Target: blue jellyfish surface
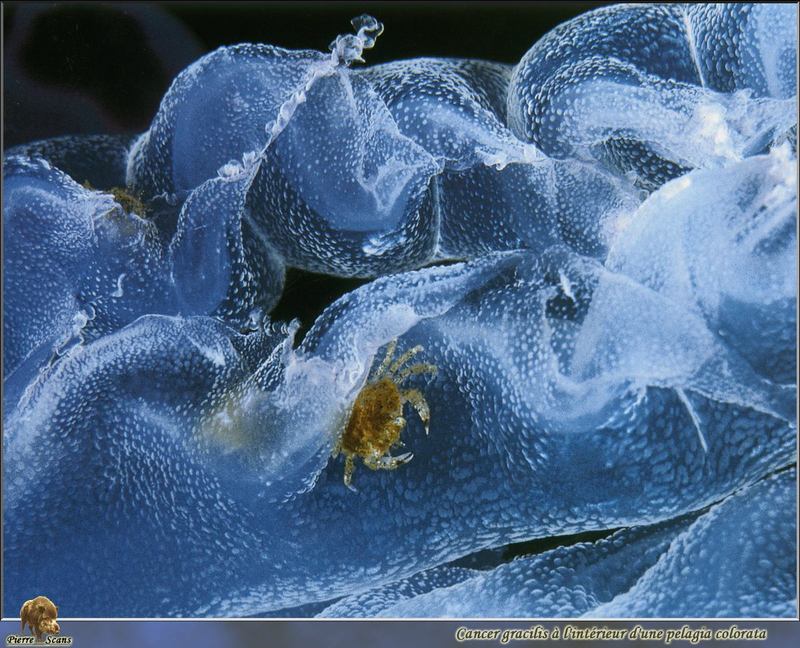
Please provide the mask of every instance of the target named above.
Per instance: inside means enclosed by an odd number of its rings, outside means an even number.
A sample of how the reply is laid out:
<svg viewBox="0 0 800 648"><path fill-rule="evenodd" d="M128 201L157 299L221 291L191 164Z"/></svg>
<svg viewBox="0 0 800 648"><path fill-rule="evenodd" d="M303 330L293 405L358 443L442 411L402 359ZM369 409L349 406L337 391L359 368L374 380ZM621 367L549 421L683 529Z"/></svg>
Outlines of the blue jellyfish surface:
<svg viewBox="0 0 800 648"><path fill-rule="evenodd" d="M557 616L565 617L728 616L791 616L795 608L794 591L795 556L781 548L793 542L791 536L796 509L794 495L796 473L792 470L769 477L699 514L650 526L618 531L605 540L555 549L535 556L519 558L490 570L476 570L444 565L380 588L341 599L318 614L327 617L390 616L394 617ZM755 531L742 542L739 530L746 525ZM777 578L770 572L779 565L783 576Z"/></svg>
<svg viewBox="0 0 800 648"><path fill-rule="evenodd" d="M639 185L650 189L693 168L717 167L728 160L761 151L795 124L797 11L796 5L645 4L612 6L594 10L558 27L532 46L515 69L508 92L508 120L516 135L537 145L548 155L592 160L633 177Z"/></svg>
<svg viewBox="0 0 800 648"><path fill-rule="evenodd" d="M479 60L423 58L363 66L384 25L363 15L324 52L251 44L221 47L187 67L170 85L148 130L134 137L74 135L24 144L5 152L3 169L4 603L8 608L44 591L67 617L296 616L345 617L795 617L796 589L797 208L796 5L617 5L593 10L547 33L514 65ZM306 273L361 280L362 286L340 295L304 330L282 301L292 282L320 280Z"/></svg>

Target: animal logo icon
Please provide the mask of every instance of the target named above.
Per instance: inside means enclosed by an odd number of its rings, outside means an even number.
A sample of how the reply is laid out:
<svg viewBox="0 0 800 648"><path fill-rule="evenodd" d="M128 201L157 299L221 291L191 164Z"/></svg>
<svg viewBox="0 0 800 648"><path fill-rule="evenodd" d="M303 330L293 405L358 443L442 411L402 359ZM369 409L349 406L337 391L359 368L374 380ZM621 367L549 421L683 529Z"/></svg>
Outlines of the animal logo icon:
<svg viewBox="0 0 800 648"><path fill-rule="evenodd" d="M20 611L21 627L21 632L24 633L26 625L30 627L31 632L37 642L41 642L45 634L52 635L57 635L60 631L60 627L56 620L57 618L58 608L51 600L44 596L37 596L36 598L26 601L22 606Z"/></svg>

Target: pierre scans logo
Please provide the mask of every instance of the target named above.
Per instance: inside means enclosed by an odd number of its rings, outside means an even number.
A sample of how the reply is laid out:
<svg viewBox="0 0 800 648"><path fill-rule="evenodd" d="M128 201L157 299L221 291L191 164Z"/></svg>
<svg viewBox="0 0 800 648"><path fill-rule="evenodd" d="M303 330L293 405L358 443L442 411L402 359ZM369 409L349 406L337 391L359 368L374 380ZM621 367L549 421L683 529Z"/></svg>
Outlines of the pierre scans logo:
<svg viewBox="0 0 800 648"><path fill-rule="evenodd" d="M33 645L72 645L72 637L60 635L60 627L57 621L58 608L50 599L44 596L38 596L25 602L20 609L20 634L13 634L6 637L6 646ZM27 627L30 634L26 634Z"/></svg>

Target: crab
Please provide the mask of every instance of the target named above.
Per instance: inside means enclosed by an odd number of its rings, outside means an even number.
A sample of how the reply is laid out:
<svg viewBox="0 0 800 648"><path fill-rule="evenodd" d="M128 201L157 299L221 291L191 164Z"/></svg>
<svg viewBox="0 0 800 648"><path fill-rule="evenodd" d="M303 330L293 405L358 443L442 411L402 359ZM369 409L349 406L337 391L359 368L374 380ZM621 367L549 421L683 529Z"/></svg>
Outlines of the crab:
<svg viewBox="0 0 800 648"><path fill-rule="evenodd" d="M426 436L429 432L430 410L427 402L420 389L402 389L403 382L414 375L427 374L435 375L438 369L435 365L424 363L405 366L411 359L424 350L422 346L418 345L408 350L392 363L397 344L396 338L388 344L385 357L356 397L343 433L339 439L333 453L334 458L341 454L345 455L344 485L351 490L356 490L351 484L356 457L360 457L365 466L373 470L393 470L411 460L414 453L408 452L395 456L390 455L391 448L404 445L399 437L407 422L403 415L404 404L410 403L423 423Z"/></svg>

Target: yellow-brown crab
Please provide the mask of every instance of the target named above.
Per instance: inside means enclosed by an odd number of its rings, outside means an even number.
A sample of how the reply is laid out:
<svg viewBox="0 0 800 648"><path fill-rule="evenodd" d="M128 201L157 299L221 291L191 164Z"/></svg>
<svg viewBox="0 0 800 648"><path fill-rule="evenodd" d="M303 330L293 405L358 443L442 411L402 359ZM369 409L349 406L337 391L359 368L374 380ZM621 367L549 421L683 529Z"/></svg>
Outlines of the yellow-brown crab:
<svg viewBox="0 0 800 648"><path fill-rule="evenodd" d="M345 454L344 484L352 491L351 481L356 457L361 457L364 465L373 470L391 470L413 459L413 453L406 453L396 456L389 455L391 447L403 445L399 435L407 423L403 415L403 405L407 402L413 406L423 423L427 435L429 431L430 410L423 394L417 389L400 389L401 384L409 377L424 373L435 374L438 368L432 364L420 363L402 368L408 361L424 349L418 345L408 350L392 363L397 344L396 338L388 344L386 354L383 360L356 397L343 433L333 451L333 456Z"/></svg>

